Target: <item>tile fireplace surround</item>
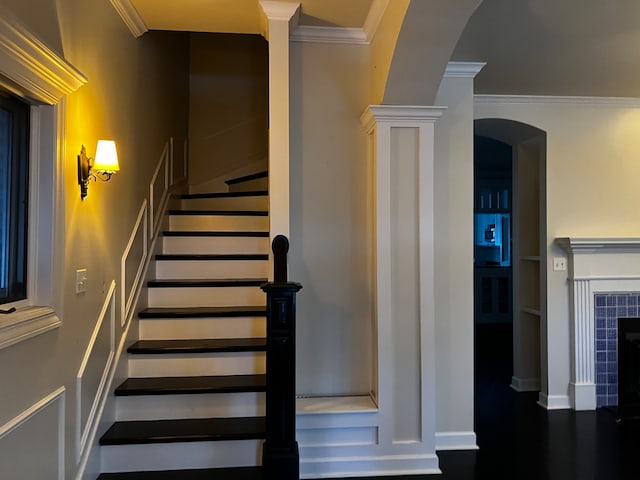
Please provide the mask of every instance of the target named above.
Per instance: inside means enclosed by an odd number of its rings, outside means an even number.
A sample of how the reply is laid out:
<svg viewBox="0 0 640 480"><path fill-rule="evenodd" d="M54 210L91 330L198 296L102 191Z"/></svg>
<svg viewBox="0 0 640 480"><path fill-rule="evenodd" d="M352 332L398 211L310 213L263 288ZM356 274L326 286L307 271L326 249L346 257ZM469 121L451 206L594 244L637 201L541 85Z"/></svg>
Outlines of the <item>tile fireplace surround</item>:
<svg viewBox="0 0 640 480"><path fill-rule="evenodd" d="M598 404L596 384L597 374L602 372L596 372L596 294L599 303L605 298L613 298L613 294L623 295L632 294L640 295L640 238L585 238L567 237L556 239L556 243L566 250L570 257L568 276L570 294L571 336L571 380L569 393L572 407L577 410L594 410ZM630 316L628 310L616 316Z"/></svg>

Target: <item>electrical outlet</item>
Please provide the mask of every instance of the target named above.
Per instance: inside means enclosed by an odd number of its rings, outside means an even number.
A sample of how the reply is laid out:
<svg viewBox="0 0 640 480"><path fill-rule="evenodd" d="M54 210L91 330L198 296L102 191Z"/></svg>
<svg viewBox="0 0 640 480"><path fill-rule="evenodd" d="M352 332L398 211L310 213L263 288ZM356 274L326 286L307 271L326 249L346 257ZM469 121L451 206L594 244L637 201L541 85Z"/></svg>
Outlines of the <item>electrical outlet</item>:
<svg viewBox="0 0 640 480"><path fill-rule="evenodd" d="M87 269L77 269L76 272L76 289L75 287L76 294L86 292L87 288Z"/></svg>
<svg viewBox="0 0 640 480"><path fill-rule="evenodd" d="M554 257L553 260L553 270L556 271L565 271L567 270L566 259L567 258L561 257Z"/></svg>

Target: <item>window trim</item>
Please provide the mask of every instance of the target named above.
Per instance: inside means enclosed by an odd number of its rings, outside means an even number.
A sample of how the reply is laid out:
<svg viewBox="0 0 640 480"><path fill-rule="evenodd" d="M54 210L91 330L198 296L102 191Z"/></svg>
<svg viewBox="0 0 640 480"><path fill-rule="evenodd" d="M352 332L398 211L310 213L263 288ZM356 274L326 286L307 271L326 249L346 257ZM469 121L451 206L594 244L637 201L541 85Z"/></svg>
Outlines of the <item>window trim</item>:
<svg viewBox="0 0 640 480"><path fill-rule="evenodd" d="M0 315L0 349L59 327L62 323L60 316L63 295L64 257L64 170L62 161L65 157L64 142L65 95L73 92L88 81L77 69L46 46L9 12L0 6L0 84L14 93L35 103L31 108L30 140L28 276L27 299L18 302L3 304L3 309L17 307L14 313Z"/></svg>

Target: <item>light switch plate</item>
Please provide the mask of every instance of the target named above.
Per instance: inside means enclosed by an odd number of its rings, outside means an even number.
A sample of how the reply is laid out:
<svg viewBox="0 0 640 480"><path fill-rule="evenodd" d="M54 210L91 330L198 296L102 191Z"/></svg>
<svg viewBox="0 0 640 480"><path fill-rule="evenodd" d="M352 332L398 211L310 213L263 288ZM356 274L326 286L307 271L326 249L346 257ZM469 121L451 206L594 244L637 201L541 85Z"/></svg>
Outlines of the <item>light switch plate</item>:
<svg viewBox="0 0 640 480"><path fill-rule="evenodd" d="M561 257L554 257L553 260L553 270L556 271L565 271L567 270L566 259L567 258Z"/></svg>
<svg viewBox="0 0 640 480"><path fill-rule="evenodd" d="M87 269L77 269L76 272L76 294L86 292L87 288Z"/></svg>

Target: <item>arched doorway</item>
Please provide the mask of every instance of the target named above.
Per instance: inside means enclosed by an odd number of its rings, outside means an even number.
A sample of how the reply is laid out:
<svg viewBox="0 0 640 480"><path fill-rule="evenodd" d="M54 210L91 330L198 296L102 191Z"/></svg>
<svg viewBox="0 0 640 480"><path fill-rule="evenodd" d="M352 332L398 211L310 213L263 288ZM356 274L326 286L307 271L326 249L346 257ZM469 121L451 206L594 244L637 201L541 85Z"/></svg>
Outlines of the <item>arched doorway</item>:
<svg viewBox="0 0 640 480"><path fill-rule="evenodd" d="M503 197L501 213L508 214L510 221L510 246L500 248L500 259L504 265L504 251L511 254L510 262L512 283L511 305L513 366L510 386L518 392L535 391L547 392L546 288L546 133L536 127L515 121L494 118L490 119L479 119L474 122L474 133L476 138L491 139L511 148L511 185L508 212L504 209L506 205ZM475 193L477 203L483 201L479 196L484 193L479 189ZM506 241L503 225L501 229L501 245ZM476 287L474 292L476 296L483 294Z"/></svg>

